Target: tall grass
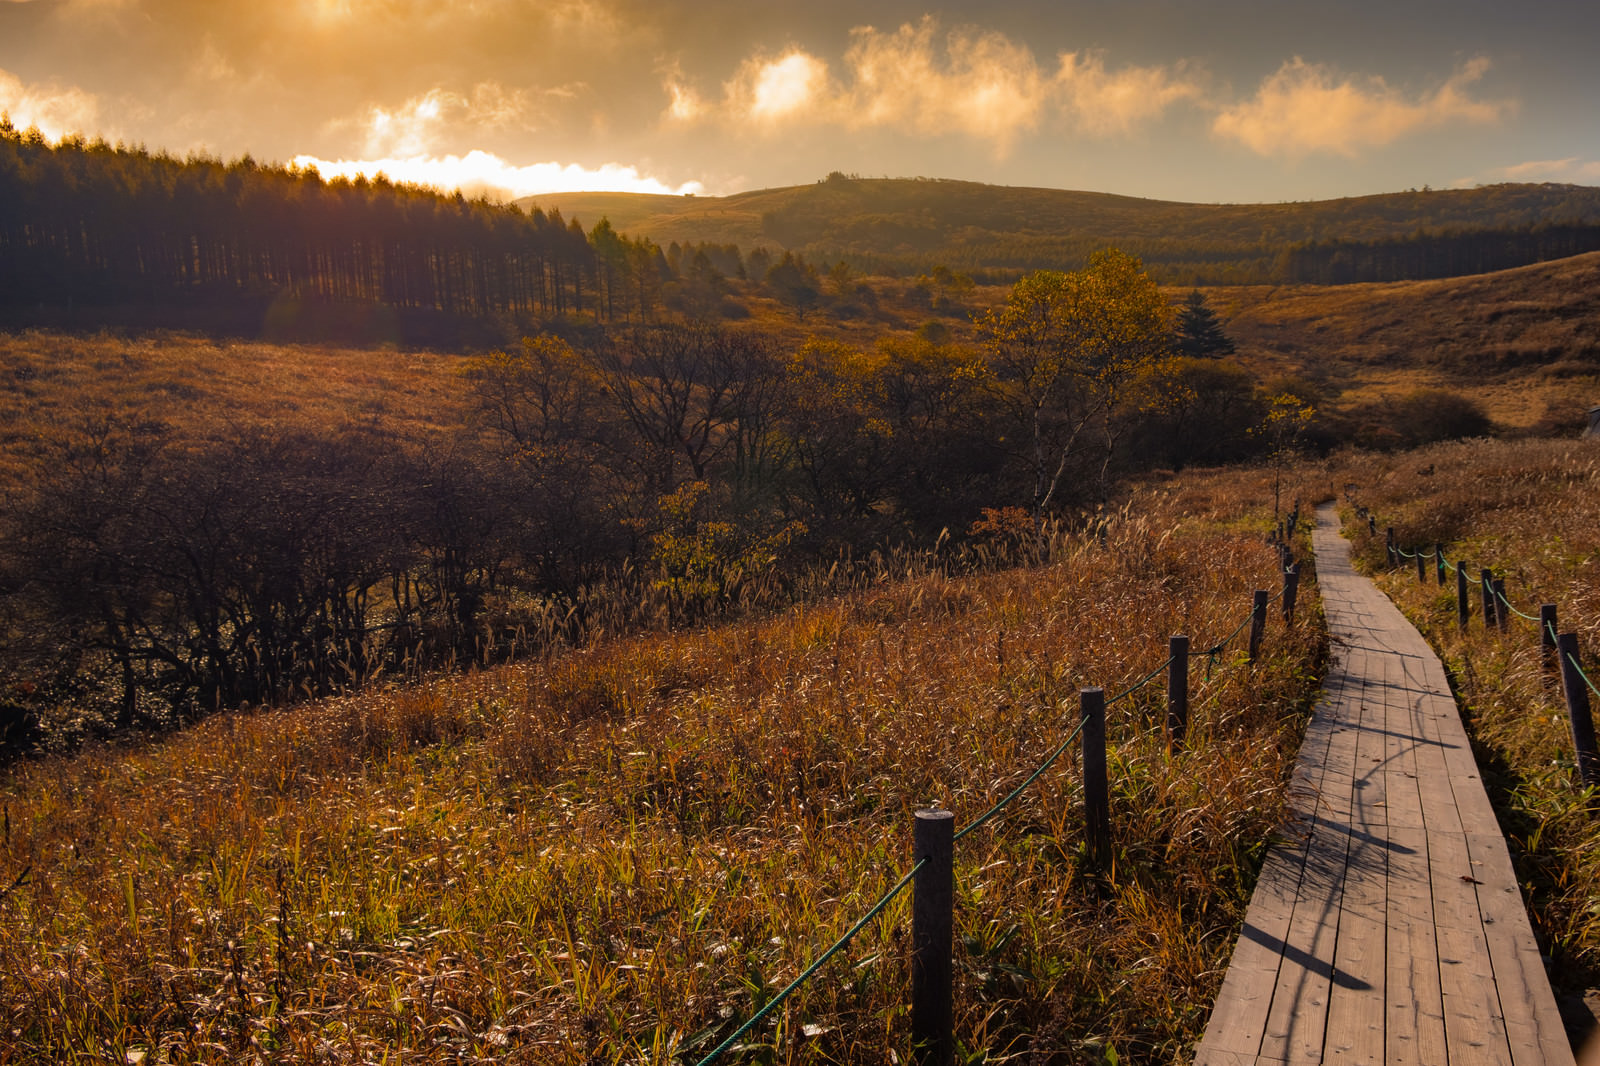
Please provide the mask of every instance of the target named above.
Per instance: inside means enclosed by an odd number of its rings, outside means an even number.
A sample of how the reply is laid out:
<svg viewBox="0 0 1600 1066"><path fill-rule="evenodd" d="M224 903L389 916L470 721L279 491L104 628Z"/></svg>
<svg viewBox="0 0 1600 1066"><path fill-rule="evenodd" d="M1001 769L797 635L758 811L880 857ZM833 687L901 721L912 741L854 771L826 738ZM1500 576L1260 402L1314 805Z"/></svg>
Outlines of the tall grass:
<svg viewBox="0 0 1600 1066"><path fill-rule="evenodd" d="M228 713L161 741L20 762L0 784L4 823L0 932L0 1061L357 1061L601 1063L692 1061L796 973L906 870L913 810L943 804L964 824L1021 780L1075 723L1079 686L1120 690L1164 659L1168 633L1188 632L1202 648L1235 629L1255 587L1277 588L1277 554L1263 542L1270 487L1257 475L1237 474L1157 485L1084 537L1058 539L1052 562L963 578L928 572L721 626L611 640L513 665L383 688L280 712ZM1197 659L1190 744L1168 756L1159 684L1112 707L1113 864L1102 874L1085 865L1076 770L1065 760L957 850L957 1038L975 1061L1166 1062L1182 1058L1203 1027L1272 828L1323 646L1319 616L1308 609L1295 629L1272 625L1264 658L1249 669L1236 642L1213 664ZM731 1056L739 1062L904 1062L908 1052L905 896Z"/></svg>
<svg viewBox="0 0 1600 1066"><path fill-rule="evenodd" d="M1444 445L1389 459L1370 457L1348 464L1344 476L1356 487L1356 498L1380 515L1377 539L1358 532L1361 556L1378 581L1422 628L1449 667L1484 776L1512 849L1541 950L1548 955L1557 992L1573 998L1600 985L1600 831L1594 815L1595 796L1580 787L1558 676L1542 662L1537 624L1512 615L1508 633L1484 630L1477 579L1483 567L1505 579L1507 597L1520 612L1537 617L1539 603L1557 604L1559 630L1578 633L1581 660L1592 678L1600 679L1600 449L1591 441L1479 442ZM1470 565L1472 616L1467 634L1458 633L1454 579L1443 589L1418 582L1414 569L1390 572L1383 569L1382 530L1391 523L1406 549L1444 542L1448 559Z"/></svg>

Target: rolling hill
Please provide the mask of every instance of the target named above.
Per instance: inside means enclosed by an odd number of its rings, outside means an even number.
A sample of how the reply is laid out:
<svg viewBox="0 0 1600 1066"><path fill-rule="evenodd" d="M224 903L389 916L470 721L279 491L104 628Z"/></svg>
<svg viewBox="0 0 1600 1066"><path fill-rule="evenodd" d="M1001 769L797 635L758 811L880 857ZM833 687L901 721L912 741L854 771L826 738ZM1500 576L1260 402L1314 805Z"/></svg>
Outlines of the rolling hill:
<svg viewBox="0 0 1600 1066"><path fill-rule="evenodd" d="M1324 201L1269 204L1192 204L1097 193L924 179L864 179L835 174L816 184L746 192L724 197L660 196L619 193L580 193L533 197L518 202L592 225L604 217L619 231L665 243L704 242L792 250L817 259L846 258L864 270L918 271L939 263L993 281L1041 267L1075 267L1096 249L1112 244L1139 256L1164 279L1176 283L1230 284L1278 280L1284 254L1297 246L1358 242L1411 241L1420 235L1524 231L1553 226L1600 223L1600 188L1549 184L1504 184L1468 190L1413 191Z"/></svg>

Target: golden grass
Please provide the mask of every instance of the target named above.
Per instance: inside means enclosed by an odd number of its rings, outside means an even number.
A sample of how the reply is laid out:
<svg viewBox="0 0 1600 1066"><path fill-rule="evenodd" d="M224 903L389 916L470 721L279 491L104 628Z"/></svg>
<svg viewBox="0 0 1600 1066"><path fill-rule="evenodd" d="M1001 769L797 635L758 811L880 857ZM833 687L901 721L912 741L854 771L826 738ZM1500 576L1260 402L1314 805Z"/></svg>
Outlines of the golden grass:
<svg viewBox="0 0 1600 1066"><path fill-rule="evenodd" d="M1238 345L1240 362L1264 376L1294 373L1322 382L1344 406L1426 387L1446 387L1480 403L1497 423L1516 428L1533 426L1551 412L1565 412L1568 425L1580 426L1583 411L1600 398L1600 252L1491 274L1431 281L1335 286L1246 286L1205 290L1225 329Z"/></svg>
<svg viewBox="0 0 1600 1066"><path fill-rule="evenodd" d="M1552 977L1558 993L1572 998L1600 985L1600 836L1591 795L1580 788L1559 679L1542 665L1537 624L1512 615L1507 633L1484 630L1477 576L1486 566L1505 579L1507 597L1522 613L1536 617L1541 602L1558 605L1558 631L1578 633L1584 667L1600 683L1600 442L1588 441L1446 444L1391 458L1367 457L1347 463L1341 475L1357 486L1356 498L1379 514L1379 538L1371 542L1360 529L1361 556L1380 584L1425 631L1450 670L1485 778L1510 843L1541 949L1552 958ZM1382 531L1388 523L1406 549L1442 541L1451 562L1468 561L1472 618L1465 636L1457 630L1454 576L1445 589L1418 582L1414 569L1383 571Z"/></svg>
<svg viewBox="0 0 1600 1066"><path fill-rule="evenodd" d="M1180 478L1145 490L1098 535L1059 538L1049 564L959 580L927 571L739 625L613 641L531 662L268 713L222 715L166 741L21 762L0 783L5 829L0 879L19 882L0 904L0 1061L143 1061L691 1062L849 925L907 866L912 811L933 803L950 807L962 826L1021 779L1074 725L1080 685L1120 689L1162 661L1169 632L1189 632L1200 646L1235 629L1256 586L1277 588L1277 554L1262 541L1270 487L1259 474ZM1292 631L1274 621L1262 663L1245 668L1236 642L1213 668L1197 660L1191 744L1174 758L1165 752L1159 684L1111 709L1114 868L1100 877L1084 866L1076 774L1066 758L1008 811L957 846L957 1034L963 1049L991 1060L1172 1062L1200 1035L1280 802L1323 644L1319 617L1309 609ZM757 1033L737 1062L876 1062L908 1054L905 896Z"/></svg>

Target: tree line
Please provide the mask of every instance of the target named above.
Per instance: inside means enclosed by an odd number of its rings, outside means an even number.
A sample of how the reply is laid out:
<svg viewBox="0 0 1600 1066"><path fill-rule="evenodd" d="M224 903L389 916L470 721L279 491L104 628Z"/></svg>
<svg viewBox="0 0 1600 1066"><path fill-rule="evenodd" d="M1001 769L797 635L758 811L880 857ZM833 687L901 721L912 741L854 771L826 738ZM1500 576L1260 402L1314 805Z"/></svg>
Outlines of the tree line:
<svg viewBox="0 0 1600 1066"><path fill-rule="evenodd" d="M649 318L659 308L666 263L656 244L619 235L603 220L590 231L550 214L367 179L323 181L315 171L260 165L247 156L229 163L205 157L177 157L72 137L52 146L39 134L0 122L0 304L22 309L71 301L78 306L157 305L261 305L282 297L331 303L378 304L404 312L528 321L586 312L608 322Z"/></svg>
<svg viewBox="0 0 1600 1066"><path fill-rule="evenodd" d="M1040 525L1100 507L1124 475L1148 468L1244 458L1262 449L1252 432L1269 400L1250 375L1225 359L1175 354L1181 330L1167 301L1133 258L1108 251L1081 272L1035 274L983 317L973 346L898 334L867 349L824 338L785 342L759 329L700 320L639 323L529 336L518 345L464 360L457 381L471 415L457 424L403 434L368 416L342 426L237 422L221 417L190 434L133 407L63 415L26 441L0 511L0 678L13 746L35 738L46 707L71 706L106 729L171 725L222 707L279 702L445 661L481 661L521 648L644 624L680 624L753 604L782 602L813 567L907 544L1026 541Z"/></svg>
<svg viewBox="0 0 1600 1066"><path fill-rule="evenodd" d="M1278 257L1275 272L1282 283L1337 284L1431 279L1492 272L1600 250L1600 224L1569 223L1532 225L1518 228L1439 232L1418 232L1405 237L1364 241L1342 240L1296 243Z"/></svg>

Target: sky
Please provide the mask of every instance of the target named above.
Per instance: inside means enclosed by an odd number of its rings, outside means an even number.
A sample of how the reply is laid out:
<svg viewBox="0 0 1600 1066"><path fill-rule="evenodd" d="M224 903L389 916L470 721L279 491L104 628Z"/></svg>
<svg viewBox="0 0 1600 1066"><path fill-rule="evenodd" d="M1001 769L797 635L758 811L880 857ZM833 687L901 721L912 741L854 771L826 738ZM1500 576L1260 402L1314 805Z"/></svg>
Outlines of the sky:
<svg viewBox="0 0 1600 1066"><path fill-rule="evenodd" d="M712 196L817 181L834 170L866 177L928 177L1107 192L1186 202L1281 202L1516 181L1600 183L1600 3L1367 0L1027 0L1020 2L814 0L0 0L0 113L53 139L71 132L160 150L317 167L324 175L386 172L391 178L503 198L588 188Z"/></svg>

